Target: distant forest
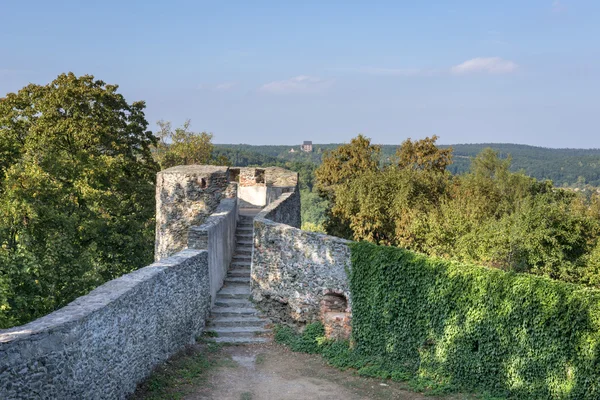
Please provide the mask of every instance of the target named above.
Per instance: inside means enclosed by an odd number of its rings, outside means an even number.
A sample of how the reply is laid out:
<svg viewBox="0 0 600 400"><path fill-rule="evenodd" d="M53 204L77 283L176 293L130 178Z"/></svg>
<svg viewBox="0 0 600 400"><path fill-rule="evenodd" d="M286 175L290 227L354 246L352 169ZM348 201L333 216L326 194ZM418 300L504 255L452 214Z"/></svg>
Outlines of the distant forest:
<svg viewBox="0 0 600 400"><path fill-rule="evenodd" d="M600 149L556 149L514 144L490 143L474 144L440 145L441 148L453 147L453 163L448 167L449 171L455 174L462 174L469 170L472 158L484 149L489 147L497 151L502 158L512 157L511 170L515 172L521 171L539 180L551 179L556 186L582 188L586 185L600 187ZM322 156L325 151L337 148L341 144L314 144L312 153L301 152L299 146L268 145L224 144L215 144L215 153L226 156L232 164L237 166L277 164L293 161L321 163ZM382 164L390 163L399 145L383 145L381 150ZM296 151L289 153L292 148Z"/></svg>

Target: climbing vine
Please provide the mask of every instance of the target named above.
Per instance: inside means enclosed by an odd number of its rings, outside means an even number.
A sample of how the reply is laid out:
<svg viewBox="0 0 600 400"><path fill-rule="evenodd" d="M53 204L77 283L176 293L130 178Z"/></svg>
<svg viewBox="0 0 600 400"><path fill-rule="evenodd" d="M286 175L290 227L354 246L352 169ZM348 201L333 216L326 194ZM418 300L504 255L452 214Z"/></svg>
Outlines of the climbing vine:
<svg viewBox="0 0 600 400"><path fill-rule="evenodd" d="M463 390L486 390L500 395L521 399L600 399L600 291L539 277L456 263L428 257L399 248L377 246L366 243L355 243L351 245L352 255L351 288L353 307L353 338L356 344L355 353L377 358L379 362L378 369L391 371L399 377L419 376Z"/></svg>

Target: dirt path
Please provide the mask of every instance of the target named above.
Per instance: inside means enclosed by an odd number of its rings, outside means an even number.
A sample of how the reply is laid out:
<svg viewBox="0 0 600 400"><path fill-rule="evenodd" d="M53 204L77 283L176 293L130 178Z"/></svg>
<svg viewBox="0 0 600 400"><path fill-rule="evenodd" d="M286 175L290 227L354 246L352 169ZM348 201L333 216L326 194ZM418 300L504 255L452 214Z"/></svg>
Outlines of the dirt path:
<svg viewBox="0 0 600 400"><path fill-rule="evenodd" d="M305 399L318 400L322 399L367 400L387 399L410 400L433 399L416 393L405 390L397 383L360 377L348 371L343 372L326 365L322 357L299 353L293 353L280 345L267 344L265 345L225 346L220 351L220 357L230 357L232 361L223 366L208 371L203 384L194 389L185 399L192 400L216 399L223 400L290 400Z"/></svg>

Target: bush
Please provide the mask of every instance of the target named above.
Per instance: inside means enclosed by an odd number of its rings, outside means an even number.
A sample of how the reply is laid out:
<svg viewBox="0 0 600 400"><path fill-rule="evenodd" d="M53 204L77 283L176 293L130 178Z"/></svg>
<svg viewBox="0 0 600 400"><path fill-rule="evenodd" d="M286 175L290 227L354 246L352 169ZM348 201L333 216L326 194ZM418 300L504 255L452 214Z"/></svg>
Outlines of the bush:
<svg viewBox="0 0 600 400"><path fill-rule="evenodd" d="M371 362L361 370L368 375L404 379L411 377L448 388L484 391L520 399L545 398L568 399L600 399L600 291L536 276L512 273L437 259L394 247L380 247L366 243L353 243L352 250L351 288L353 307L353 338L356 344L354 353L371 357Z"/></svg>
<svg viewBox="0 0 600 400"><path fill-rule="evenodd" d="M325 337L325 331L323 325L320 323L313 323L306 326L306 327L302 334L297 334L292 328L285 326L277 326L275 329L275 341L288 346L294 351L312 354L320 353L320 346L319 342Z"/></svg>

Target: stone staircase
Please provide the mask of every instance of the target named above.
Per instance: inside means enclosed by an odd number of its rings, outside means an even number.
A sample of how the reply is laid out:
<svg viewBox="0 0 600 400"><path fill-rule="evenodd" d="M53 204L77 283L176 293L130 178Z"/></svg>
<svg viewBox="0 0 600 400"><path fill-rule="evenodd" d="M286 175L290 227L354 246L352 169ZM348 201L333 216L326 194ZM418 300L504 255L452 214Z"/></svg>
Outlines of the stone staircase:
<svg viewBox="0 0 600 400"><path fill-rule="evenodd" d="M250 271L252 251L253 218L261 209L241 209L236 231L236 249L222 289L218 293L207 326L207 333L211 335L211 339L219 343L242 344L264 343L270 340L264 335L271 332L267 327L269 321L262 316L250 300L251 293L250 282Z"/></svg>

